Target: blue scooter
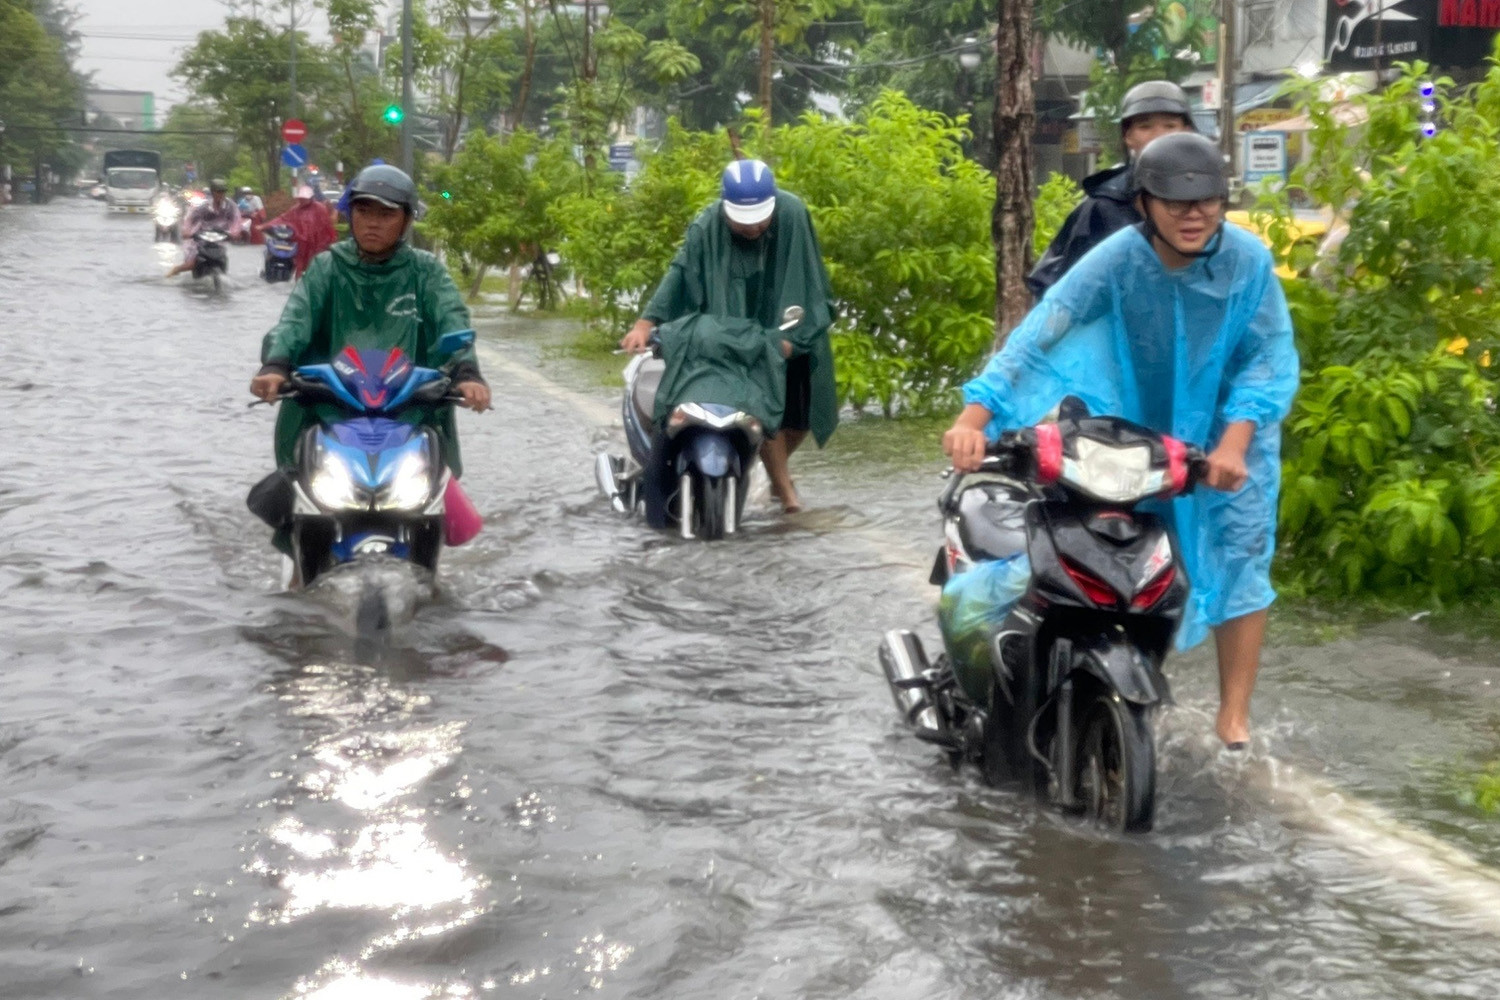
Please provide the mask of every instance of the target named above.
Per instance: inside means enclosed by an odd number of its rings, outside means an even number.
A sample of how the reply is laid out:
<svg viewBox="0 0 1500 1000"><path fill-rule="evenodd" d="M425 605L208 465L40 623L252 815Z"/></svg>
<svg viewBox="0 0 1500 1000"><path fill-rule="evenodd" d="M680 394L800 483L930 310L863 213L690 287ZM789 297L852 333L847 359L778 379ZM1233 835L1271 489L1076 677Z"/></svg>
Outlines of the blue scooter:
<svg viewBox="0 0 1500 1000"><path fill-rule="evenodd" d="M758 418L725 405L687 401L676 406L667 418L664 439L666 468L670 471L675 486L665 498L667 523L675 523L682 539L718 540L735 533L740 526L751 473L764 435ZM595 459L596 484L618 513L635 512L644 503L644 473L652 458L655 399L666 367L653 336L651 353L635 356L624 371L625 390L622 401L622 418L630 454L622 457L601 452ZM780 330L789 331L803 320L803 308L793 305L784 312Z"/></svg>

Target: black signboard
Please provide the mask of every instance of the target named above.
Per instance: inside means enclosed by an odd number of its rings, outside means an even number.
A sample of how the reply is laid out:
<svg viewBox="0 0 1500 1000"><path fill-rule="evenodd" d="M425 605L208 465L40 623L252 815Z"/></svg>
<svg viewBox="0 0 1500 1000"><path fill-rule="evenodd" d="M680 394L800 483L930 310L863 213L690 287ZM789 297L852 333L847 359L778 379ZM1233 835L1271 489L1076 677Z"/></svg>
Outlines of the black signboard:
<svg viewBox="0 0 1500 1000"><path fill-rule="evenodd" d="M1329 69L1340 71L1367 70L1379 67L1389 67L1393 62L1426 59L1431 47L1431 32L1434 20L1431 0L1329 0L1325 34L1325 61Z"/></svg>
<svg viewBox="0 0 1500 1000"><path fill-rule="evenodd" d="M1423 61L1438 67L1481 67L1492 51L1495 33L1500 27L1500 0L1328 0L1324 52L1327 68L1334 71L1352 71L1390 68L1395 62Z"/></svg>

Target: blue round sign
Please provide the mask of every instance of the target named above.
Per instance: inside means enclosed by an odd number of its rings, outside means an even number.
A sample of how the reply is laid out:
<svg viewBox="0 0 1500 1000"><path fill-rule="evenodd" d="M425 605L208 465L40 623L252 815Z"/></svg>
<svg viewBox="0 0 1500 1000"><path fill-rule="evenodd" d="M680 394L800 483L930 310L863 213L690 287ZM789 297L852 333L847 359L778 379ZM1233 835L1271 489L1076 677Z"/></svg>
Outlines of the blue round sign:
<svg viewBox="0 0 1500 1000"><path fill-rule="evenodd" d="M281 152L281 161L286 167L297 168L307 165L309 159L306 148L299 144L287 144Z"/></svg>

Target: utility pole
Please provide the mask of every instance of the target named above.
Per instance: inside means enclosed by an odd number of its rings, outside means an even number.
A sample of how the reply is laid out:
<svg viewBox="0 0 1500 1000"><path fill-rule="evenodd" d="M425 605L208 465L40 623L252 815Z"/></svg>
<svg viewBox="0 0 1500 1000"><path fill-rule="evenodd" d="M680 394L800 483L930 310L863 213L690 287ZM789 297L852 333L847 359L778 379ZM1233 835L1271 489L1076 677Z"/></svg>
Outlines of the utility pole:
<svg viewBox="0 0 1500 1000"><path fill-rule="evenodd" d="M1221 149L1226 158L1232 183L1239 177L1240 141L1235 112L1236 96L1236 83L1239 66L1237 30L1237 0L1221 0L1218 73L1220 84L1220 131Z"/></svg>
<svg viewBox="0 0 1500 1000"><path fill-rule="evenodd" d="M412 101L413 46L412 25L413 13L412 0L403 0L402 29L402 91L401 154L402 168L410 177L413 173L412 128L413 114Z"/></svg>
<svg viewBox="0 0 1500 1000"><path fill-rule="evenodd" d="M289 119L297 119L298 113L296 27L295 0L290 1L290 80L291 98ZM297 179L297 168L291 167L292 189L295 190Z"/></svg>

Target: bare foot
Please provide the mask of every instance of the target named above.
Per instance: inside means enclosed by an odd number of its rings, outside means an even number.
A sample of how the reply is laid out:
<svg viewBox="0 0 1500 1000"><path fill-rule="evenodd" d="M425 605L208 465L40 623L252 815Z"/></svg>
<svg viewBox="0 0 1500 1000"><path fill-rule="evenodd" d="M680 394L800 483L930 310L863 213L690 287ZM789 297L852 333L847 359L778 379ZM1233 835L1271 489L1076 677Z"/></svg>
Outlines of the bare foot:
<svg viewBox="0 0 1500 1000"><path fill-rule="evenodd" d="M1228 750L1243 750L1248 746L1250 731L1247 720L1241 719L1230 719L1221 713L1217 720L1216 728L1217 734Z"/></svg>
<svg viewBox="0 0 1500 1000"><path fill-rule="evenodd" d="M800 512L803 508L794 485L789 484L789 488L785 490L773 483L770 490L773 497L781 502L784 514L792 514Z"/></svg>

